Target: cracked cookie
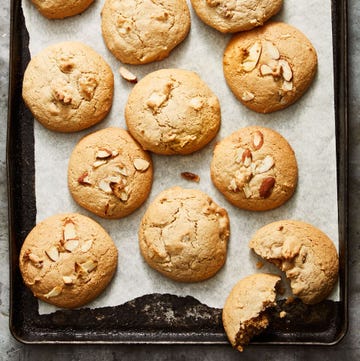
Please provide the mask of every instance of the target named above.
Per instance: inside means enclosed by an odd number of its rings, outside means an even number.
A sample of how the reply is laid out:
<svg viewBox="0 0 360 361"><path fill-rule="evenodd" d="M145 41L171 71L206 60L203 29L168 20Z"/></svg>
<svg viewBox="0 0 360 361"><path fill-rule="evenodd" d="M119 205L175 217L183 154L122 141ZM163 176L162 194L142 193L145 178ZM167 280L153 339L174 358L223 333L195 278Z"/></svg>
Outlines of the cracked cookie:
<svg viewBox="0 0 360 361"><path fill-rule="evenodd" d="M332 241L328 236L318 229L311 225L300 221L288 220L283 220L268 224L257 231L249 243L249 247L258 255L264 259L274 264L281 269L289 280L292 292L306 304L314 304L319 302L326 298L332 290L338 278L338 269L339 265L337 251Z"/></svg>
<svg viewBox="0 0 360 361"><path fill-rule="evenodd" d="M133 137L146 149L158 154L170 155L175 154L190 154L202 148L213 139L219 130L221 119L220 105L217 97L195 72L181 69L163 69L148 74L135 85L130 94L125 109L125 117L128 128Z"/></svg>
<svg viewBox="0 0 360 361"><path fill-rule="evenodd" d="M108 234L98 223L87 217L74 213L60 214L52 216L37 224L27 236L21 248L19 259L20 270L24 281L36 297L48 303L65 308L76 308L86 304L98 296L107 286L111 280L116 270L118 253L115 244Z"/></svg>
<svg viewBox="0 0 360 361"><path fill-rule="evenodd" d="M172 187L160 193L150 205L144 215L139 230L139 243L141 252L145 260L153 269L174 280L184 282L195 282L207 279L215 275L225 263L229 236L229 219L226 210L220 207L206 194L198 190L191 190L178 187Z"/></svg>
<svg viewBox="0 0 360 361"><path fill-rule="evenodd" d="M190 0L195 11L202 21L208 25L223 33L233 33L252 29L255 27L263 25L266 21L279 12L282 6L283 0L245 0L241 1L233 0Z"/></svg>
<svg viewBox="0 0 360 361"><path fill-rule="evenodd" d="M53 45L45 49L31 59L25 71L22 91L23 99L36 119L43 125L49 129L61 132L73 132L85 129L103 120L110 110L112 104L114 85L114 80L112 70L102 57L91 48L81 43L75 42L66 42Z"/></svg>
<svg viewBox="0 0 360 361"><path fill-rule="evenodd" d="M279 276L262 273L248 276L242 279L234 286L226 300L222 314L223 325L228 338L232 346L242 353L244 346L248 344L253 337L259 334L266 329L269 323L269 319L266 311L271 307L276 306L276 289L281 279Z"/></svg>
<svg viewBox="0 0 360 361"><path fill-rule="evenodd" d="M223 68L226 82L236 97L248 108L260 113L270 113L287 107L299 99L306 91L313 81L317 68L317 56L316 51L310 41L299 30L285 23L273 22L253 30L235 35L230 41L225 50L223 60Z"/></svg>
<svg viewBox="0 0 360 361"><path fill-rule="evenodd" d="M95 0L31 0L40 13L44 16L50 19L61 19L67 17L73 16L81 13L87 9L93 2Z"/></svg>
<svg viewBox="0 0 360 361"><path fill-rule="evenodd" d="M272 129L256 126L251 126L240 129L218 143L215 147L211 164L211 179L220 192L234 205L243 209L255 211L263 211L272 209L280 206L292 196L296 188L298 173L297 163L294 152L288 142L278 133Z"/></svg>
<svg viewBox="0 0 360 361"><path fill-rule="evenodd" d="M124 217L135 211L147 198L151 190L153 174L152 159L130 135L126 130L119 128L106 128L88 135L80 140L72 152L68 167L68 185L71 195L79 205L103 218L119 218Z"/></svg>
<svg viewBox="0 0 360 361"><path fill-rule="evenodd" d="M102 10L102 33L105 43L114 56L122 62L130 64L143 64L164 59L169 55L172 50L186 38L190 29L190 14L189 9L185 0L149 1L151 0L129 0L125 1L117 0L106 0Z"/></svg>

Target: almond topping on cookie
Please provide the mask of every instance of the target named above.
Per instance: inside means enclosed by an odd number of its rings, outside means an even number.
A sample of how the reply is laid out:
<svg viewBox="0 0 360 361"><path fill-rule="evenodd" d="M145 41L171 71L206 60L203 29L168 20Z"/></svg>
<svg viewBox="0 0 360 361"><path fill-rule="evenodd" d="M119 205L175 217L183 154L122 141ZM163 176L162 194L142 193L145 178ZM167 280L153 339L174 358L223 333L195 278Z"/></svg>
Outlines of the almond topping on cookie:
<svg viewBox="0 0 360 361"><path fill-rule="evenodd" d="M229 190L235 192L236 192L238 188L237 187L237 186L235 178L232 178L228 187Z"/></svg>
<svg viewBox="0 0 360 361"><path fill-rule="evenodd" d="M190 172L182 172L181 175L181 177L187 180L197 182L197 184L200 180L200 178L197 174Z"/></svg>
<svg viewBox="0 0 360 361"><path fill-rule="evenodd" d="M51 291L46 294L44 294L44 297L48 299L48 298L55 297L61 294L62 291L62 287L58 286L57 286L55 287L54 287Z"/></svg>
<svg viewBox="0 0 360 361"><path fill-rule="evenodd" d="M75 225L71 219L66 219L65 222L63 229L63 237L64 241L66 241L79 238L77 236Z"/></svg>
<svg viewBox="0 0 360 361"><path fill-rule="evenodd" d="M242 187L244 188L242 188L246 198L250 198L252 195L253 194L249 185L250 184L246 184Z"/></svg>
<svg viewBox="0 0 360 361"><path fill-rule="evenodd" d="M43 266L43 261L40 257L33 253L31 253L31 250L27 250L24 254L23 258L25 259L23 260L30 260L31 263L37 268L42 268Z"/></svg>
<svg viewBox="0 0 360 361"><path fill-rule="evenodd" d="M90 250L92 246L93 242L93 240L91 239L88 240L87 239L81 247L81 251L83 252L86 252Z"/></svg>
<svg viewBox="0 0 360 361"><path fill-rule="evenodd" d="M93 165L93 168L97 168L107 163L107 160L97 160L93 163L92 167Z"/></svg>
<svg viewBox="0 0 360 361"><path fill-rule="evenodd" d="M88 260L84 263L81 264L81 267L88 273L92 272L97 266L97 262L90 259Z"/></svg>
<svg viewBox="0 0 360 361"><path fill-rule="evenodd" d="M293 89L293 85L292 81L284 81L282 85L282 90L287 91L291 91Z"/></svg>
<svg viewBox="0 0 360 361"><path fill-rule="evenodd" d="M266 51L272 59L277 60L280 58L280 54L278 49L277 48L272 42L265 40L264 43L264 47Z"/></svg>
<svg viewBox="0 0 360 361"><path fill-rule="evenodd" d="M150 164L149 162L141 158L135 158L133 164L135 168L135 169L141 172L143 172L147 170L149 168Z"/></svg>
<svg viewBox="0 0 360 361"><path fill-rule="evenodd" d="M264 141L263 138L263 134L259 131L255 131L257 132L254 132L252 139L253 146L255 150L259 150L262 146Z"/></svg>
<svg viewBox="0 0 360 361"><path fill-rule="evenodd" d="M264 173L271 169L274 165L274 159L269 155L267 155L259 166L259 167L256 168L258 174L259 173Z"/></svg>
<svg viewBox="0 0 360 361"><path fill-rule="evenodd" d="M50 249L45 251L45 252L50 259L51 260L55 262L59 259L59 253L58 249L54 246L53 245Z"/></svg>
<svg viewBox="0 0 360 361"><path fill-rule="evenodd" d="M272 69L269 65L265 64L262 64L260 68L260 71L261 75L265 76L267 75L271 75L273 74L273 70Z"/></svg>
<svg viewBox="0 0 360 361"><path fill-rule="evenodd" d="M260 197L265 198L269 197L271 193L271 191L275 184L275 178L271 177L268 177L263 180L259 190L259 193Z"/></svg>
<svg viewBox="0 0 360 361"><path fill-rule="evenodd" d="M293 75L291 68L289 64L286 60L282 59L280 59L279 62L279 64L282 70L282 77L283 77L285 81L289 81L292 79Z"/></svg>
<svg viewBox="0 0 360 361"><path fill-rule="evenodd" d="M249 72L253 70L256 66L259 60L262 48L261 42L257 40L248 50L248 55L246 59L243 62L242 66L244 71Z"/></svg>
<svg viewBox="0 0 360 361"><path fill-rule="evenodd" d="M112 189L110 185L110 182L108 181L109 180L104 179L100 180L100 181L98 185L100 190L104 191L106 193L110 193L108 194L112 193Z"/></svg>
<svg viewBox="0 0 360 361"><path fill-rule="evenodd" d="M78 183L84 185L91 185L91 182L89 177L88 172L84 172L78 179Z"/></svg>
<svg viewBox="0 0 360 361"><path fill-rule="evenodd" d="M101 159L106 159L111 157L112 156L112 152L110 150L103 148L101 148L97 150L96 154L96 158Z"/></svg>
<svg viewBox="0 0 360 361"><path fill-rule="evenodd" d="M243 153L242 154L242 163L243 163L245 167L249 167L252 162L252 154L250 150L249 149L245 149Z"/></svg>
<svg viewBox="0 0 360 361"><path fill-rule="evenodd" d="M128 176L128 174L127 170L123 164L119 164L114 167L114 171L117 172L126 177Z"/></svg>
<svg viewBox="0 0 360 361"><path fill-rule="evenodd" d="M73 278L70 276L64 276L62 277L64 284L68 285L73 284Z"/></svg>
<svg viewBox="0 0 360 361"><path fill-rule="evenodd" d="M119 72L122 78L131 83L137 83L137 76L124 67L122 65L119 69Z"/></svg>
<svg viewBox="0 0 360 361"><path fill-rule="evenodd" d="M242 100L246 102L246 101L250 101L254 99L255 97L255 95L249 91L244 91L241 97Z"/></svg>
<svg viewBox="0 0 360 361"><path fill-rule="evenodd" d="M78 246L79 245L79 241L77 240L71 240L67 241L64 245L64 247L67 251L71 252L75 250Z"/></svg>

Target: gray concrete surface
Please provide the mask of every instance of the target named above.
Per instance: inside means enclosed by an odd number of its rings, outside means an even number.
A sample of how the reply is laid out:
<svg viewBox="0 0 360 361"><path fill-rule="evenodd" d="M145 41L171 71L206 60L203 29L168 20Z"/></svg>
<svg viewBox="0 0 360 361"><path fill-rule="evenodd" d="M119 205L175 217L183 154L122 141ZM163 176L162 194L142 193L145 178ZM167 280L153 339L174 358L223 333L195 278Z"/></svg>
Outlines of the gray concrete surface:
<svg viewBox="0 0 360 361"><path fill-rule="evenodd" d="M8 326L9 304L8 240L7 229L6 165L5 160L8 77L9 21L9 1L2 1L0 5L0 123L0 263L0 360L23 361L27 360L46 361L53 360L86 361L125 360L129 361L154 360L171 360L175 361L186 360L192 361L199 360L215 361L246 360L323 360L360 360L360 224L358 215L360 211L360 105L360 2L356 0L349 0L349 78L350 152L349 197L350 201L349 218L350 229L349 236L349 267L350 271L349 308L350 321L348 333L341 343L333 347L286 347L282 346L267 347L251 346L241 355L227 346L125 346L97 346L93 345L73 346L35 346L23 345L15 341L10 334Z"/></svg>

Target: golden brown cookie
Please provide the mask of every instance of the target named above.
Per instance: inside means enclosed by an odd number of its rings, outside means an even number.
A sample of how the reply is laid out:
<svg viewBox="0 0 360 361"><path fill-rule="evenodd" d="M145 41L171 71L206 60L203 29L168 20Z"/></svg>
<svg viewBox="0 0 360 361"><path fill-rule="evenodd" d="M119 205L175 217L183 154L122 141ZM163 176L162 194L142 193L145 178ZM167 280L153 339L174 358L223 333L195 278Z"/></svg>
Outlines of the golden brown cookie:
<svg viewBox="0 0 360 361"><path fill-rule="evenodd" d="M263 25L266 21L277 13L278 13L282 6L283 0L245 0L241 1L231 0L191 0L192 5L197 14L203 22L223 33L231 33L253 29L255 27Z"/></svg>
<svg viewBox="0 0 360 361"><path fill-rule="evenodd" d="M220 192L234 205L243 209L255 211L263 211L272 209L280 206L292 196L296 188L298 174L297 163L294 152L288 142L277 132L269 128L253 126L240 129L218 143L215 147L211 164L211 179Z"/></svg>
<svg viewBox="0 0 360 361"><path fill-rule="evenodd" d="M106 128L88 135L77 144L71 155L68 168L68 184L71 194L76 202L86 209L104 218L119 218L127 216L138 208L145 201L149 194L152 186L153 170L151 158L130 135L126 130L119 128Z"/></svg>
<svg viewBox="0 0 360 361"><path fill-rule="evenodd" d="M246 277L241 280L234 286L226 300L222 314L223 325L228 338L232 346L242 353L244 346L250 342L251 338L259 334L266 329L269 323L269 319L266 312L267 309L276 305L276 288L281 279L279 276L261 273L251 275Z"/></svg>
<svg viewBox="0 0 360 361"><path fill-rule="evenodd" d="M112 105L114 81L112 70L102 57L91 48L84 44L77 42L63 42L48 47L32 58L26 69L24 76L22 94L25 102L37 120L46 127L52 130L62 132L75 132L89 127L101 121L108 113Z"/></svg>
<svg viewBox="0 0 360 361"><path fill-rule="evenodd" d="M85 10L92 4L94 0L31 0L40 13L44 16L50 19L61 19L67 17L73 16L81 13Z"/></svg>
<svg viewBox="0 0 360 361"><path fill-rule="evenodd" d="M221 119L220 105L217 97L195 72L181 69L162 69L149 74L139 81L130 93L125 110L125 116L128 128L131 134L144 148L158 154L190 154L202 148L213 139L219 130Z"/></svg>
<svg viewBox="0 0 360 361"><path fill-rule="evenodd" d="M178 187L172 187L160 193L149 206L141 222L139 233L139 243L141 252L148 265L173 280L184 282L195 282L207 279L215 275L225 263L227 250L227 244L229 236L229 220L226 210L220 207L206 194L198 190L185 189Z"/></svg>
<svg viewBox="0 0 360 361"><path fill-rule="evenodd" d="M27 236L22 246L19 259L20 269L24 282L31 290L35 296L44 301L59 307L72 308L83 306L95 298L104 290L111 280L117 267L117 248L107 232L97 223L91 219L82 215L74 213L58 214L48 218L37 224Z"/></svg>
<svg viewBox="0 0 360 361"><path fill-rule="evenodd" d="M105 43L114 56L122 62L132 64L143 64L161 60L168 56L173 49L185 39L190 29L190 13L187 5L186 0L173 0L161 1L139 0L106 0L102 12L102 33Z"/></svg>
<svg viewBox="0 0 360 361"><path fill-rule="evenodd" d="M333 243L328 236L318 229L311 225L300 221L286 220L276 221L263 227L255 233L248 246L258 255L274 264L285 272L286 276L290 281L292 292L305 303L310 304L314 304L319 302L326 298L332 290L338 278L338 269L339 265L337 252Z"/></svg>
<svg viewBox="0 0 360 361"><path fill-rule="evenodd" d="M223 68L226 81L235 96L247 107L257 112L268 113L285 108L293 103L303 95L313 81L317 68L317 55L313 46L303 33L288 24L273 21L253 30L235 35L225 49L223 60Z"/></svg>

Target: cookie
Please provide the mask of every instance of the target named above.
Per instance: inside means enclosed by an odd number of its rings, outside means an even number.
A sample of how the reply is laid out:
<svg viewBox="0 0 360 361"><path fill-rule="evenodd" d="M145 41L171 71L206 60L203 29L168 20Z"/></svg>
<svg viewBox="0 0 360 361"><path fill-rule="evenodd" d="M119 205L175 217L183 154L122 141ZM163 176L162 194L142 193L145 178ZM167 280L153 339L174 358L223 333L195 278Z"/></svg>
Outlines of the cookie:
<svg viewBox="0 0 360 361"><path fill-rule="evenodd" d="M173 49L185 39L190 29L190 14L189 9L185 0L168 0L163 2L144 0L129 0L125 1L117 0L106 0L102 10L101 27L102 25L102 33L105 43L114 56L122 62L130 64L143 64L161 60L167 57Z"/></svg>
<svg viewBox="0 0 360 361"><path fill-rule="evenodd" d="M314 79L317 68L317 55L313 46L303 33L288 24L277 22L273 22L252 30L235 35L230 41L225 50L223 60L223 68L226 82L238 100L251 110L261 113L270 113L287 107L299 99L306 91Z"/></svg>
<svg viewBox="0 0 360 361"><path fill-rule="evenodd" d="M87 9L93 2L95 0L31 0L40 13L44 16L50 19L61 19L67 17L73 16L81 13Z"/></svg>
<svg viewBox="0 0 360 361"><path fill-rule="evenodd" d="M220 105L217 97L195 72L179 69L162 69L149 74L139 81L131 91L125 109L125 117L128 129L135 139L146 149L158 154L190 154L202 148L213 139L219 130L221 119Z"/></svg>
<svg viewBox="0 0 360 361"><path fill-rule="evenodd" d="M292 292L306 304L315 304L325 299L333 289L338 277L338 269L339 265L337 251L332 241L328 236L318 229L311 225L300 221L286 220L281 220L267 225L258 230L251 239L249 246L257 255L273 263L283 271L290 282Z"/></svg>
<svg viewBox="0 0 360 361"><path fill-rule="evenodd" d="M48 129L61 132L73 132L85 129L103 120L110 110L112 104L114 85L114 80L112 70L102 57L91 48L84 44L77 42L63 42L48 47L32 58L27 67L24 74L22 95L25 102L36 119Z"/></svg>
<svg viewBox="0 0 360 361"><path fill-rule="evenodd" d="M242 353L244 346L248 344L253 337L259 334L266 329L269 323L269 318L266 312L268 308L276 306L276 288L281 280L280 276L261 273L248 276L239 281L233 288L226 300L222 314L223 325L228 338L232 346Z"/></svg>
<svg viewBox="0 0 360 361"><path fill-rule="evenodd" d="M269 128L255 126L251 126L238 130L219 142L215 147L211 164L211 178L214 184L230 203L242 209L254 211L265 211L279 207L291 197L296 189L298 174L297 163L294 152L288 142L277 132Z"/></svg>
<svg viewBox="0 0 360 361"><path fill-rule="evenodd" d="M255 27L263 25L266 21L279 12L282 6L283 0L275 0L271 1L267 0L245 0L241 1L231 0L190 0L195 11L202 21L208 25L223 33L231 33L253 29Z"/></svg>
<svg viewBox="0 0 360 361"><path fill-rule="evenodd" d="M136 210L147 198L151 189L153 176L153 170L151 158L130 135L126 130L119 128L106 128L88 135L82 139L75 147L70 158L68 168L68 185L71 195L79 205L101 217L108 218L119 218L127 216Z"/></svg>
<svg viewBox="0 0 360 361"><path fill-rule="evenodd" d="M113 241L108 234L98 223L87 217L76 213L60 214L52 216L37 224L27 236L21 248L19 261L20 269L24 282L31 290L35 296L48 303L65 308L74 308L82 306L94 299L107 287L113 276L117 266L117 249Z"/></svg>
<svg viewBox="0 0 360 361"><path fill-rule="evenodd" d="M225 264L229 234L229 219L226 210L220 207L206 194L198 190L183 189L179 187L172 187L160 193L150 205L143 216L139 230L139 242L141 253L148 265L162 274L176 281L187 282L195 282L204 280L214 276Z"/></svg>

